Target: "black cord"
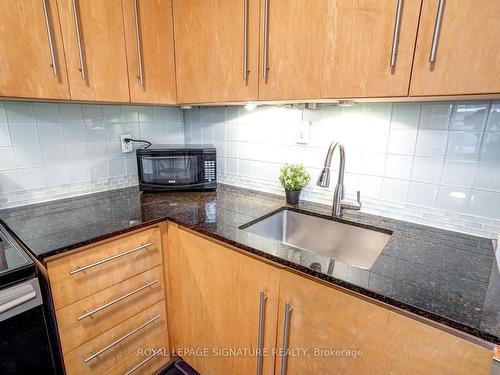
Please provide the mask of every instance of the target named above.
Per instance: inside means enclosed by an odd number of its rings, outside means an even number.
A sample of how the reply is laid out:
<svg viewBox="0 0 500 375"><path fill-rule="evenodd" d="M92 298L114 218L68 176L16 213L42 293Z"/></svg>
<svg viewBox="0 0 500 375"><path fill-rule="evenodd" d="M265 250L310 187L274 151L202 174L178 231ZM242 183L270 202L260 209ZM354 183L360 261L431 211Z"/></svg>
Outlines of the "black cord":
<svg viewBox="0 0 500 375"><path fill-rule="evenodd" d="M144 149L148 149L152 144L151 142L144 140L140 140L129 138L124 138L124 142L128 143L129 142L134 142L147 143L147 144L144 148Z"/></svg>

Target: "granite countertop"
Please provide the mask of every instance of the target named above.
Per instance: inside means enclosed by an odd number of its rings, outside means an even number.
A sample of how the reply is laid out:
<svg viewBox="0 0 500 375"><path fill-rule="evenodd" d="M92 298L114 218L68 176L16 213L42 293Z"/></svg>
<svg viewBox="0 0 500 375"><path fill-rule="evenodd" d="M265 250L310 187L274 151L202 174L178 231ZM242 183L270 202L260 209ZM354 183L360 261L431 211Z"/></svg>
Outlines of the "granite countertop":
<svg viewBox="0 0 500 375"><path fill-rule="evenodd" d="M43 263L47 257L125 232L168 219L179 224L285 266L435 321L496 344L500 344L500 276L492 240L488 239L358 212L346 211L344 220L382 228L393 232L391 238L371 269L362 269L306 251L284 245L276 241L257 236L238 227L286 205L283 197L222 185L215 192L163 193L141 193L134 187L0 211L0 218L17 238ZM331 207L301 201L296 209L319 215L331 215Z"/></svg>

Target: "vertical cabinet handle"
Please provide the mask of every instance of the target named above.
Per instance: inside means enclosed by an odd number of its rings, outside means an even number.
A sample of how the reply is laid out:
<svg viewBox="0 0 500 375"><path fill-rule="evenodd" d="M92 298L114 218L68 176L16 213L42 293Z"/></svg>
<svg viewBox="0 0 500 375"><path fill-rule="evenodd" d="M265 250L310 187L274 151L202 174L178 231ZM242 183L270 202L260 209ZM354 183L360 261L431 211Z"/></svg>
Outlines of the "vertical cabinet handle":
<svg viewBox="0 0 500 375"><path fill-rule="evenodd" d="M431 49L429 58L429 62L434 63L436 59L437 49L439 36L441 27L445 4L445 0L439 0L438 10L437 11L435 23L433 36Z"/></svg>
<svg viewBox="0 0 500 375"><path fill-rule="evenodd" d="M264 37L263 43L264 47L263 48L263 77L266 82L267 82L269 66L268 65L268 60L269 38L268 34L269 28L269 1L271 0L264 0L264 24L263 26L264 30L263 39Z"/></svg>
<svg viewBox="0 0 500 375"><path fill-rule="evenodd" d="M77 42L79 55L79 59L80 67L79 69L81 73L82 79L86 79L87 78L85 62L83 51L82 41L81 34L79 19L79 17L78 0L72 0L73 13L75 24L75 30L77 38Z"/></svg>
<svg viewBox="0 0 500 375"><path fill-rule="evenodd" d="M265 310L266 306L267 296L264 291L260 291L259 296L260 296L259 301L259 311L258 334L258 341L257 364L257 375L261 375L262 373L263 357L264 335Z"/></svg>
<svg viewBox="0 0 500 375"><path fill-rule="evenodd" d="M243 6L244 10L243 15L243 79L244 81L248 81L248 72L249 74L248 67L248 10L248 0L243 0Z"/></svg>
<svg viewBox="0 0 500 375"><path fill-rule="evenodd" d="M44 11L44 15L46 26L48 37L48 42L51 60L51 62L50 66L52 67L53 73L56 77L58 74L56 62L53 42L53 38L52 29L49 16L47 0L42 0L43 9Z"/></svg>
<svg viewBox="0 0 500 375"><path fill-rule="evenodd" d="M139 0L134 0L134 11L135 19L136 33L136 37L138 64L138 75L137 77L139 81L141 86L144 86L144 76L142 58L142 42L140 32L139 8L139 3L138 5Z"/></svg>
<svg viewBox="0 0 500 375"><path fill-rule="evenodd" d="M398 0L397 4L397 8L394 28L392 46L391 53L390 66L393 67L396 65L398 47L399 41L399 37L401 25L401 20L403 5L404 0Z"/></svg>
<svg viewBox="0 0 500 375"><path fill-rule="evenodd" d="M284 329L283 330L283 349L281 361L281 375L286 375L287 371L287 362L288 358L286 353L288 352L289 334L292 309L291 305L287 301L285 305Z"/></svg>

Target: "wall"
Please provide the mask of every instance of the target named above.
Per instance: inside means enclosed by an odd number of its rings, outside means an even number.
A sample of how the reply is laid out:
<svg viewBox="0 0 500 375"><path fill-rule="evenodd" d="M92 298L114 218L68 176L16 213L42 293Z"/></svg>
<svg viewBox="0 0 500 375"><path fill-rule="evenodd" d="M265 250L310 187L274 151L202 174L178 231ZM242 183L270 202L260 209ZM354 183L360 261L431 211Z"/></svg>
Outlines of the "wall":
<svg viewBox="0 0 500 375"><path fill-rule="evenodd" d="M331 205L336 174L332 172L331 189L318 188L315 184L329 144L333 139L343 142L346 148L346 187L349 197L353 198L356 190L361 190L365 211L412 221L495 238L500 229L500 102L447 103L377 103L359 104L354 107L330 107L314 110L303 110L272 107L260 107L252 112L240 107L197 108L185 111L185 134L187 143L215 143L218 153L218 177L221 182L275 193L284 194L277 180L280 167L285 163L303 163L312 175L311 184L303 191L303 198ZM302 119L312 121L310 143L302 146L295 143L297 125ZM332 163L337 168L338 159Z"/></svg>
<svg viewBox="0 0 500 375"><path fill-rule="evenodd" d="M137 185L137 175L135 153L122 155L118 135L125 133L157 143L184 143L183 122L183 111L176 107L162 107L93 105L18 102L0 102L0 208L26 204L133 185Z"/></svg>

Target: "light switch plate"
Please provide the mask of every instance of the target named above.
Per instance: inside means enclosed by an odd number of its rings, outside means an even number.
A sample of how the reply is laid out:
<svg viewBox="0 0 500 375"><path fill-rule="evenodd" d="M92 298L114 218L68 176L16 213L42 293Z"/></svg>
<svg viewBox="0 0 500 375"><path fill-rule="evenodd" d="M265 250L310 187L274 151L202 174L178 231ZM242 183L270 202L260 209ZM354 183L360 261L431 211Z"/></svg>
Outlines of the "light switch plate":
<svg viewBox="0 0 500 375"><path fill-rule="evenodd" d="M132 142L126 142L123 140L127 138L131 138L131 134L123 134L121 135L120 136L120 140L122 153L128 153L133 152L133 146Z"/></svg>
<svg viewBox="0 0 500 375"><path fill-rule="evenodd" d="M301 121L298 125L297 130L296 143L299 144L308 144L310 141L310 130L311 122L309 121Z"/></svg>

